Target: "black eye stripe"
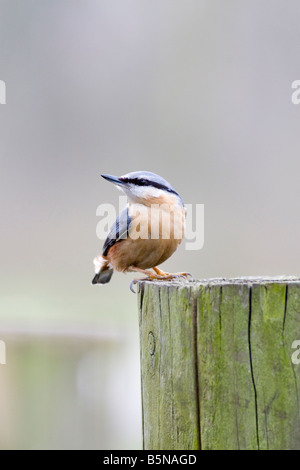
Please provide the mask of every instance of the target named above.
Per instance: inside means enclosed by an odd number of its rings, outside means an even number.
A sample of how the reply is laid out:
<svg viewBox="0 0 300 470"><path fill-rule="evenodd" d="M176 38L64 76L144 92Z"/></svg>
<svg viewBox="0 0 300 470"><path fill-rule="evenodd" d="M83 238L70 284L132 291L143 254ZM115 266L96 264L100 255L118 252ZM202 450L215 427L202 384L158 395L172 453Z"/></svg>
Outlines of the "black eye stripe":
<svg viewBox="0 0 300 470"><path fill-rule="evenodd" d="M148 180L144 178L120 178L121 182L133 184L139 186L150 186L159 189L178 195L178 194L175 190L171 189L164 185L159 183Z"/></svg>

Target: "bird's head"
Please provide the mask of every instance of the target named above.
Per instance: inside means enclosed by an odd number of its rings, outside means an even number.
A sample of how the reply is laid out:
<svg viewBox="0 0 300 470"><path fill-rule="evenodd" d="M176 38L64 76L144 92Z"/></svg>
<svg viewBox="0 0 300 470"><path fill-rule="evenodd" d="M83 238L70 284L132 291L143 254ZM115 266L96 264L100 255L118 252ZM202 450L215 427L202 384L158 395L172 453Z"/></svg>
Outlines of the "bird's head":
<svg viewBox="0 0 300 470"><path fill-rule="evenodd" d="M147 205L156 204L164 204L162 203L173 204L178 203L183 205L183 201L179 195L170 184L165 179L158 175L147 171L138 171L136 172L132 172L119 177L108 175L101 175L102 177L116 185L118 189L122 190L127 196L130 203L138 203Z"/></svg>

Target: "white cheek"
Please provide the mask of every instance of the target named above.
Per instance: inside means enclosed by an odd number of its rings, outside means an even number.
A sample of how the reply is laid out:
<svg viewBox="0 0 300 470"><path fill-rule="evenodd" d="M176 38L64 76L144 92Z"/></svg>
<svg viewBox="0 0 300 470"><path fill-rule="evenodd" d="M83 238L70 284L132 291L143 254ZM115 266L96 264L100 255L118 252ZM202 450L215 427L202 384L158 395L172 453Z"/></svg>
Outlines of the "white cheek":
<svg viewBox="0 0 300 470"><path fill-rule="evenodd" d="M143 199L154 198L158 198L162 196L164 192L162 190L152 187L147 187L137 186L131 189L132 194L136 197L140 199L145 198Z"/></svg>
<svg viewBox="0 0 300 470"><path fill-rule="evenodd" d="M124 193L125 192L122 186L115 184L115 187L120 191Z"/></svg>

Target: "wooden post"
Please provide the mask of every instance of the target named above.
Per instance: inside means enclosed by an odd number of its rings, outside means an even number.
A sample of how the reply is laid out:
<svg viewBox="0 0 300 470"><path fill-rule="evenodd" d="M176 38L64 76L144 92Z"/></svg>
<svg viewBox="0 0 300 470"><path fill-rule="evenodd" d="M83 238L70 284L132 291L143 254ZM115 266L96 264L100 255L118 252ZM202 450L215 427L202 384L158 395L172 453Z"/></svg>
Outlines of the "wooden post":
<svg viewBox="0 0 300 470"><path fill-rule="evenodd" d="M294 341L300 340L300 278L240 278L236 279L219 279L190 282L140 282L138 289L141 361L143 430L144 448L149 450L232 449L300 449L300 365L294 364L291 356L297 352Z"/></svg>

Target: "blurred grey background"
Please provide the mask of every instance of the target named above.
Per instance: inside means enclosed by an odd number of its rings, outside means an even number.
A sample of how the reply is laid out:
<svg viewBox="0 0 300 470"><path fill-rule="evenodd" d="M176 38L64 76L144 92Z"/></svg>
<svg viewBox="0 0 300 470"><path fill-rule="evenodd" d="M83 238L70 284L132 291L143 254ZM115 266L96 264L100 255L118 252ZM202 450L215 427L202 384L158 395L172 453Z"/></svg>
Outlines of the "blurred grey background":
<svg viewBox="0 0 300 470"><path fill-rule="evenodd" d="M205 204L205 245L201 251L186 251L183 245L165 265L167 271L189 270L196 278L221 276L299 274L300 200L299 196L300 146L299 131L300 107L291 103L292 81L299 79L300 31L299 26L300 4L295 0L188 0L85 0L0 0L0 77L7 85L7 105L0 105L1 276L0 337L7 344L7 365L0 365L0 449L50 449L78 448L114 449L141 448L141 436L138 326L136 298L128 289L132 275L115 274L106 287L91 286L94 256L101 252L102 242L96 238L96 207L103 202L118 204L119 193L100 177L101 172L118 175L137 170L151 170L167 178L187 202Z"/></svg>

